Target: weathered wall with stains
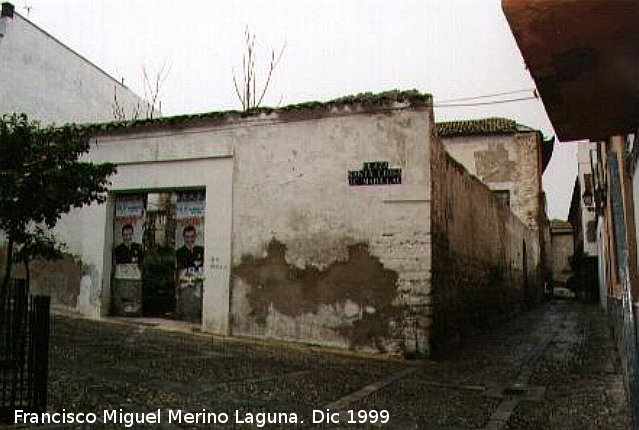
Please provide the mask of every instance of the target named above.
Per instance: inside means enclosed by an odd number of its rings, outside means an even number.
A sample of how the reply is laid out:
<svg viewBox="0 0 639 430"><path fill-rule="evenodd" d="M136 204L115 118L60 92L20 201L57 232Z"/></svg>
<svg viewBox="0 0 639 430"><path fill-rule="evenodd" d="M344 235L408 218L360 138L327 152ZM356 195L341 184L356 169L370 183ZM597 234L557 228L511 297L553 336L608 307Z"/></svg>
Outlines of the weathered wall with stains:
<svg viewBox="0 0 639 430"><path fill-rule="evenodd" d="M107 203L74 210L60 221L55 232L77 259L77 269L67 277L75 281L74 297L62 302L92 317L108 315L111 283L114 211L114 196L118 193L198 188L206 190L204 249L205 270L202 329L216 333L284 339L347 348L394 353L428 353L430 266L430 138L433 124L430 98L413 101L386 101L371 103L344 103L274 111L256 115L216 114L203 118L149 123L147 127L117 129L112 133L99 130L87 159L96 162L109 161L118 164ZM402 169L401 185L350 186L348 172L361 170L364 162L387 162L390 168Z"/></svg>
<svg viewBox="0 0 639 430"><path fill-rule="evenodd" d="M568 231L563 230L557 231L553 231L551 235L551 241L552 245L551 249L550 268L552 272L552 279L556 287L557 286L564 286L569 277L573 274L571 263L574 251L574 240L572 230L568 228Z"/></svg>
<svg viewBox="0 0 639 430"><path fill-rule="evenodd" d="M80 292L80 284L82 269L82 264L78 259L65 252L62 259L49 262L37 259L29 263L30 275L29 290L32 295L46 295L51 297L52 302L56 307L75 308L77 304L77 299ZM24 265L16 265L13 274L14 277L21 278L25 277Z"/></svg>
<svg viewBox="0 0 639 430"><path fill-rule="evenodd" d="M389 352L428 352L430 265L429 146L432 127L432 110L430 106L393 105L370 109L354 106L315 119L248 128L237 133L234 158L233 207L233 236L231 326L234 334L296 340L340 347ZM402 168L402 184L349 187L348 171L359 170L368 161L387 161L391 167Z"/></svg>
<svg viewBox="0 0 639 430"><path fill-rule="evenodd" d="M65 262L70 295L58 301L94 317L107 314L110 302L115 194L183 189L206 189L205 244L202 330L218 333L280 339L378 352L425 355L469 330L538 300L539 233L529 229L475 177L447 154L435 134L430 96L335 102L244 114L231 112L99 127L87 160L119 164L107 203L74 210L62 219L55 231L76 257ZM349 183L349 172L360 171L367 162L388 162L388 167L401 170L401 184L357 186ZM512 156L497 148L502 160Z"/></svg>
<svg viewBox="0 0 639 430"><path fill-rule="evenodd" d="M439 353L463 339L475 329L489 325L495 321L541 300L543 296L539 264L540 249L538 232L528 228L505 204L498 200L480 180L469 174L465 167L446 153L442 144L434 139L432 144L431 171L433 180L432 193L432 296L433 328L431 333L434 353Z"/></svg>
<svg viewBox="0 0 639 430"><path fill-rule="evenodd" d="M450 155L464 166L471 174L475 175L480 179L492 190L509 191L511 209L524 223L533 228L538 228L541 208L541 174L540 143L537 131L521 133L497 134L466 136L442 137L442 141Z"/></svg>

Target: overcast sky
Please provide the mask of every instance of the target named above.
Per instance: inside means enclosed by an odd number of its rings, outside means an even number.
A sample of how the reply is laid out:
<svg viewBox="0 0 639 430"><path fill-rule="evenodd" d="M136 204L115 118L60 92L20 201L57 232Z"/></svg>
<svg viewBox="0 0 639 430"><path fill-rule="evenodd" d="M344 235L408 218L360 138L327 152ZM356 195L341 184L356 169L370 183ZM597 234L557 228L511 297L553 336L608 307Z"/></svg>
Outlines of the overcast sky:
<svg viewBox="0 0 639 430"><path fill-rule="evenodd" d="M145 0L13 0L17 11L143 96L142 67L155 74L165 64L168 72L160 93L163 114L169 115L232 109L240 109L233 87L232 70L241 71L244 30L247 25L256 38L258 79L265 75L271 50L287 45L262 105L273 106L333 98L366 91L377 92L393 89L415 89L434 95L436 120L462 119L503 116L539 129L547 136L555 135L541 102L531 97L534 86L497 0L191 0L187 1ZM551 218L566 218L576 171L575 144L559 143L543 178ZM472 97L482 98L452 102L447 101ZM520 97L526 100L502 103ZM481 96L503 94L492 98Z"/></svg>

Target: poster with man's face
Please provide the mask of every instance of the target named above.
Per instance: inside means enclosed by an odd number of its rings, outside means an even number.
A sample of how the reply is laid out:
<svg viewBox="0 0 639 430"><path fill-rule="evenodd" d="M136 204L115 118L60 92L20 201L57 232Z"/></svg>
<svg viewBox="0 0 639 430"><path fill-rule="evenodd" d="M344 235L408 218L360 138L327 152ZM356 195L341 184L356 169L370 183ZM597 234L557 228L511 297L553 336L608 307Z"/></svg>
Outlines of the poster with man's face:
<svg viewBox="0 0 639 430"><path fill-rule="evenodd" d="M117 279L141 279L141 266L144 256L143 244L144 226L144 217L145 213L144 204L144 196L136 195L129 196L117 196L115 203L116 207L114 231L114 246L113 255L115 267L115 273L114 277Z"/></svg>
<svg viewBox="0 0 639 430"><path fill-rule="evenodd" d="M180 284L189 284L204 278L204 226L205 204L205 195L204 191L197 191L195 192L181 192L177 194L176 211L176 263Z"/></svg>

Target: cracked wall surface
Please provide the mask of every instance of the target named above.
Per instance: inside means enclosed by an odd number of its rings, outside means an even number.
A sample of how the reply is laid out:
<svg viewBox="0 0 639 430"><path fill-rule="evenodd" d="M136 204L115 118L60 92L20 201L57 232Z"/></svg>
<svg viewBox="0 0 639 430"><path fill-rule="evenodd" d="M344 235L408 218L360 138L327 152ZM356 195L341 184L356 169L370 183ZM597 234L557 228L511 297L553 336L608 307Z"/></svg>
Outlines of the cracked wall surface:
<svg viewBox="0 0 639 430"><path fill-rule="evenodd" d="M429 139L433 122L430 108L409 108L390 111L331 117L246 131L235 136L233 258L231 289L231 333L301 341L347 348L394 353L418 352L425 355L428 351L430 268ZM361 169L364 162L387 161L391 167L402 169L402 184L370 186L350 186L347 172Z"/></svg>

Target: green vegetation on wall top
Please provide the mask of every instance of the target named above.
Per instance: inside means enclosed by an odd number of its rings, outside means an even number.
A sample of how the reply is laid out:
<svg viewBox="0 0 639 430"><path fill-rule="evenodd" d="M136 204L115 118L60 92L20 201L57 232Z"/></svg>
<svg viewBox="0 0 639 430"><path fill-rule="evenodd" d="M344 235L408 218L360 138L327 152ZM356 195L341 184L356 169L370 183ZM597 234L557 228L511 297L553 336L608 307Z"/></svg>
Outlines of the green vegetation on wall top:
<svg viewBox="0 0 639 430"><path fill-rule="evenodd" d="M247 111L232 110L228 111L217 111L205 113L173 116L148 119L141 119L130 121L121 121L87 124L80 126L90 134L102 134L110 132L138 128L166 126L170 125L184 127L202 120L215 119L245 118L274 113L288 114L295 112L326 110L336 107L342 107L348 105L360 105L366 107L382 107L394 103L408 103L412 106L430 105L432 101L432 95L413 90L402 91L396 90L377 93L369 92L346 96L324 102L315 101L299 103L277 108L267 107L261 107Z"/></svg>

